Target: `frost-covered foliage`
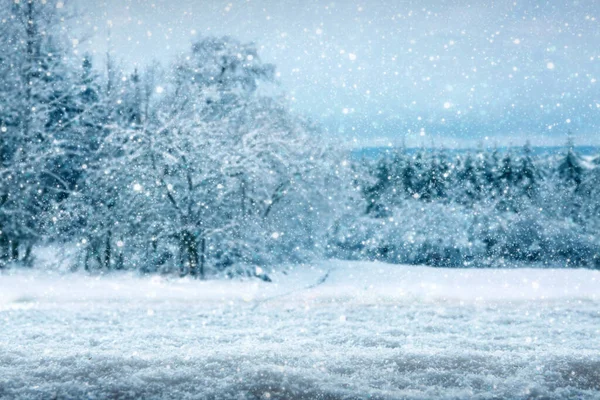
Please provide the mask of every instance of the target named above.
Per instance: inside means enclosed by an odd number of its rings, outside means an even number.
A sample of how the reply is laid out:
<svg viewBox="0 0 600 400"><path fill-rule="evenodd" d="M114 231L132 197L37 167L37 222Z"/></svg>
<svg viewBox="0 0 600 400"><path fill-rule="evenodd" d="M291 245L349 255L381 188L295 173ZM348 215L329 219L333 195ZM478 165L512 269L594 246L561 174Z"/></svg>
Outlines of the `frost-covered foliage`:
<svg viewBox="0 0 600 400"><path fill-rule="evenodd" d="M356 164L357 176L355 186L363 195L363 208L354 215L348 216L330 232L330 253L339 257L377 259L399 263L425 264L439 266L512 266L520 262L554 266L558 265L600 267L600 239L597 232L600 221L599 192L600 167L581 159L570 142L564 154L557 157L533 157L528 145L519 153L512 150L501 153L494 149L461 154L451 157L444 151L419 151L410 154L405 149L398 149L375 160L361 160Z"/></svg>
<svg viewBox="0 0 600 400"><path fill-rule="evenodd" d="M306 121L290 114L280 100L258 94L259 86L273 80L273 66L261 63L254 46L242 44L230 38L208 38L194 45L191 54L175 64L159 93L149 84L145 90L141 83L148 76L136 74L128 79L131 85L120 90L130 104L107 127L108 133L101 142L95 160L85 171L81 193L68 199L62 206L60 216L69 225L83 215L95 215L80 222L80 228L71 231L73 239L81 238L83 263L86 268L137 268L146 272L174 269L203 278L207 267L220 270L239 264L265 265L276 261L302 259L305 255L302 250L311 247L321 235L314 223L321 196L319 181L325 178L322 151L312 144L316 128Z"/></svg>
<svg viewBox="0 0 600 400"><path fill-rule="evenodd" d="M255 271L254 265L303 260L320 252L330 213L335 213L334 198L341 181L334 166L342 160L318 142L318 126L289 112L284 99L278 95L274 66L262 62L255 46L227 37L204 37L192 46L191 51L166 69L156 66L131 73L117 69L111 57L107 58L105 78L94 71L90 56L77 56L66 50L59 33L66 16L51 3L17 2L2 6L3 30L0 34L2 103L0 107L2 179L0 198L0 265L30 262L32 246L46 241L76 243L80 251L74 266L89 269L138 269L145 272L176 270L203 278L207 270Z"/></svg>
<svg viewBox="0 0 600 400"><path fill-rule="evenodd" d="M492 266L518 262L595 267L599 266L600 176L598 159L581 160L571 142L561 157L538 159L527 146L523 152L480 151L456 156L444 151L419 151L413 154L400 149L375 161L356 162L323 142L318 126L291 112L277 85L275 67L262 61L255 45L227 37L202 37L168 67L156 65L124 72L108 53L105 68L95 68L91 56L74 51L60 34L66 31L67 11L50 2L24 1L1 3L0 9L0 268L10 264L31 265L34 246L49 242L78 248L72 267L93 270L133 269L143 272L175 272L200 277L210 274L254 274L265 266L325 256L376 259L394 262L443 266Z"/></svg>
<svg viewBox="0 0 600 400"><path fill-rule="evenodd" d="M0 114L0 266L12 261L30 263L32 246L42 238L44 221L41 215L66 198L74 189L81 170L74 166L83 164L91 148L94 133L91 129L89 115L94 112L92 86L87 83L91 78L89 60L75 60L65 57L65 46L61 38L51 33L59 27L65 16L48 5L31 2L3 2L0 8Z"/></svg>

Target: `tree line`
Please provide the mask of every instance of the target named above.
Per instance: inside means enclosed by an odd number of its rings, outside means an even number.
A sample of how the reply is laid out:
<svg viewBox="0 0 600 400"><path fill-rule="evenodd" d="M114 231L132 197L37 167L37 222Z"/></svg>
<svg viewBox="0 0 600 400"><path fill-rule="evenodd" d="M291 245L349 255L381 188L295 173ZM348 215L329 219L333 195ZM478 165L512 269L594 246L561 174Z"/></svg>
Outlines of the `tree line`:
<svg viewBox="0 0 600 400"><path fill-rule="evenodd" d="M71 267L92 271L137 270L143 273L172 272L202 278L208 274L257 275L266 280L265 267L326 257L447 266L511 266L523 263L553 266L599 266L600 172L597 160L583 160L570 142L560 156L534 157L529 147L503 152L491 148L455 155L442 149L411 152L399 147L376 159L355 159L337 147L325 144L317 123L290 112L284 96L279 94L274 66L261 60L255 45L226 37L204 37L192 45L190 50L166 67L156 64L126 72L109 52L100 66L87 54L79 54L77 43L65 39L69 11L44 2L25 1L0 4L0 269L9 265L32 265L36 247L55 245L76 249Z"/></svg>
<svg viewBox="0 0 600 400"><path fill-rule="evenodd" d="M255 46L227 37L203 37L167 68L155 65L129 73L120 68L109 53L103 66L94 65L90 55L78 53L62 34L68 15L45 2L24 1L1 5L0 58L0 174L0 265L32 263L32 248L50 243L76 246L78 251L74 265L89 270L137 269L144 272L173 270L203 278L209 265L214 270L240 269L236 273L254 273L250 266L302 260L322 245L321 219L333 212L331 189L337 175L327 165L332 159L327 148L319 143L317 125L289 112L284 98L276 94L275 66L262 62Z"/></svg>
<svg viewBox="0 0 600 400"><path fill-rule="evenodd" d="M477 150L451 155L444 149L422 149L412 153L402 148L393 149L375 159L363 159L356 162L354 186L360 194L358 202L361 212L346 215L333 231L331 241L332 253L340 257L378 259L392 262L450 266L508 266L537 264L554 267L577 266L600 267L600 156L586 159L579 155L570 138L561 154L533 155L530 145L501 152L496 148Z"/></svg>

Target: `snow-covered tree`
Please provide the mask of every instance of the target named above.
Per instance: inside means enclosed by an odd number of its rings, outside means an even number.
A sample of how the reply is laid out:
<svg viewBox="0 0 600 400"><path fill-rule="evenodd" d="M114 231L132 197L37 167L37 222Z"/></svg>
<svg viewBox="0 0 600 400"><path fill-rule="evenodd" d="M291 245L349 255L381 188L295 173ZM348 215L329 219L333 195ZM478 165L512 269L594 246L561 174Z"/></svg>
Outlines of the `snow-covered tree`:
<svg viewBox="0 0 600 400"><path fill-rule="evenodd" d="M564 155L559 162L556 170L562 186L566 189L576 190L583 180L585 168L579 155L575 152L574 145L572 138L569 138L566 145L567 149Z"/></svg>
<svg viewBox="0 0 600 400"><path fill-rule="evenodd" d="M515 180L515 184L517 187L517 191L516 196L520 197L524 196L529 199L533 199L536 195L538 191L541 178L540 173L533 159L531 146L529 142L523 147L523 152L516 173Z"/></svg>
<svg viewBox="0 0 600 400"><path fill-rule="evenodd" d="M152 85L149 75L136 73L123 81L131 83L120 90L118 113L99 149L95 164L88 167L80 195L73 198L71 217L82 215L84 209L99 211L87 219L81 232L86 264L91 260L101 267L110 268L118 266L126 258L128 265L149 271L176 266L183 273L203 278L208 267L220 269L236 264L266 264L276 259L289 258L318 242L317 210L327 202L322 192L326 156L314 144L313 125L290 114L282 100L260 94L261 85L273 82L273 66L261 63L254 46L240 43L230 38L207 38L194 45L191 54L174 65L172 76L163 83L153 103L146 99Z"/></svg>
<svg viewBox="0 0 600 400"><path fill-rule="evenodd" d="M3 50L0 59L0 87L1 161L2 187L0 187L0 223L2 234L0 240L0 253L3 260L29 260L32 245L40 238L44 212L51 208L52 204L65 198L72 191L76 177L71 162L82 154L81 143L84 139L77 128L88 108L79 85L74 84L77 80L73 59L59 33L66 17L53 5L42 2L27 1L4 3L0 6L0 12L3 23L0 35L0 46Z"/></svg>

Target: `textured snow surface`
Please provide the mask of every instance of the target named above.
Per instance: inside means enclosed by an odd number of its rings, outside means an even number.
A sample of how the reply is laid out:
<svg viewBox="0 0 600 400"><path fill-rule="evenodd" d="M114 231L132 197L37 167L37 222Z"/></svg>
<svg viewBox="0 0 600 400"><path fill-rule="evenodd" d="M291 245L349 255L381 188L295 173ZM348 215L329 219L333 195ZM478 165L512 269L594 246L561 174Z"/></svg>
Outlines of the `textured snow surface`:
<svg viewBox="0 0 600 400"><path fill-rule="evenodd" d="M116 275L93 277L81 274L0 273L0 399L166 398L173 399L315 399L546 398L600 398L600 275L599 271L522 269L506 270L451 270L357 262L329 262L313 267L297 267L286 274L273 274L274 283L230 281L199 282L186 279Z"/></svg>

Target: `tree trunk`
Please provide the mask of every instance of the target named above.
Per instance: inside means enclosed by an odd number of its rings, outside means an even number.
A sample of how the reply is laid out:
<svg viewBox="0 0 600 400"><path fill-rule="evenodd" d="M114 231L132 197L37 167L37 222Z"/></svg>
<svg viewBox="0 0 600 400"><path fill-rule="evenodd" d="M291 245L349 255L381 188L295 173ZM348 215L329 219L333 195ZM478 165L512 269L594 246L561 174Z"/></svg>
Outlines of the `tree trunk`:
<svg viewBox="0 0 600 400"><path fill-rule="evenodd" d="M111 265L112 250L111 246L112 236L112 232L110 229L107 234L105 246L104 257L104 266L108 269L110 269Z"/></svg>
<svg viewBox="0 0 600 400"><path fill-rule="evenodd" d="M38 32L33 1L29 1L27 5L26 16L27 14L26 37L26 68L24 72L25 78L25 103L26 105L22 122L23 126L23 132L25 140L34 140L30 137L33 112L32 107L33 98L32 83L37 74L36 62L40 52L38 40ZM22 161L25 161L25 153L21 152Z"/></svg>
<svg viewBox="0 0 600 400"><path fill-rule="evenodd" d="M190 275L194 277L198 277L198 260L199 260L197 240L193 234L187 230L184 230L181 234L181 246L185 254L182 258L187 260Z"/></svg>
<svg viewBox="0 0 600 400"><path fill-rule="evenodd" d="M19 241L15 239L11 241L11 245L10 258L11 261L18 261L19 259Z"/></svg>
<svg viewBox="0 0 600 400"><path fill-rule="evenodd" d="M124 257L122 252L119 252L116 258L115 265L115 269L118 270L123 270L124 268Z"/></svg>
<svg viewBox="0 0 600 400"><path fill-rule="evenodd" d="M90 269L89 263L91 254L90 248L89 245L86 249L85 253L84 264L84 269L85 271L89 271Z"/></svg>
<svg viewBox="0 0 600 400"><path fill-rule="evenodd" d="M201 246L200 251L200 279L204 280L205 276L205 262L206 256L205 252L206 248L206 240L203 236L200 242Z"/></svg>
<svg viewBox="0 0 600 400"><path fill-rule="evenodd" d="M9 259L9 241L5 233L1 233L0 236L0 268L4 267L6 263Z"/></svg>
<svg viewBox="0 0 600 400"><path fill-rule="evenodd" d="M32 261L32 249L33 245L31 244L27 244L25 251L24 258L23 256L23 261L26 265L31 267L33 265Z"/></svg>

